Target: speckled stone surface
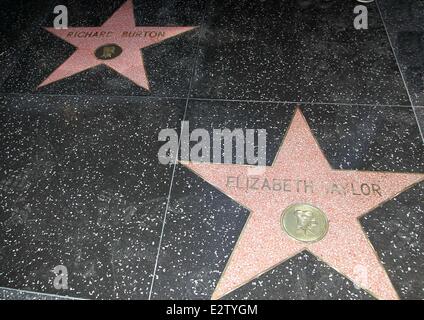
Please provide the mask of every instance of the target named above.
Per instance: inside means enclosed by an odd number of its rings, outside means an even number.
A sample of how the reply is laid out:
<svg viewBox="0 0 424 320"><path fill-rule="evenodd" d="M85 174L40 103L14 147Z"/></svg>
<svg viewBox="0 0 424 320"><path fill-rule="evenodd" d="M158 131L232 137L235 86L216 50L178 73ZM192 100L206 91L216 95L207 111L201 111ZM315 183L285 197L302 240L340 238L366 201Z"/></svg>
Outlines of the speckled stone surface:
<svg viewBox="0 0 424 320"><path fill-rule="evenodd" d="M417 119L418 122L421 129L421 133L423 137L423 141L424 139L424 107L415 107L415 111Z"/></svg>
<svg viewBox="0 0 424 320"><path fill-rule="evenodd" d="M5 288L0 288L0 300L75 300L75 299L62 296L45 294L34 292L20 290Z"/></svg>
<svg viewBox="0 0 424 320"><path fill-rule="evenodd" d="M97 66L70 77L41 88L36 89L49 75L69 58L75 50L71 44L51 34L40 27L33 31L31 44L1 88L1 92L26 93L30 92L40 94L44 93L55 94L110 95L139 95L179 97L187 97L199 35L196 31L180 35L143 50L144 62L150 85L150 91L142 88L104 65ZM133 0L136 26L200 26L205 8L201 0L180 1L145 1ZM70 27L99 27L126 1L102 1L98 0L89 2L70 0L66 0L59 3L68 7ZM45 12L46 27L52 27L55 15Z"/></svg>
<svg viewBox="0 0 424 320"><path fill-rule="evenodd" d="M3 97L0 103L2 126L0 140L2 145L0 179L0 286L26 290L88 298L147 298L155 261L160 232L173 167L161 165L157 159L157 134L162 126L178 128L184 109L184 102L177 100L145 99L141 101L117 98L11 97ZM69 274L69 290L55 290L53 286L54 274L51 270L59 265L67 266Z"/></svg>
<svg viewBox="0 0 424 320"><path fill-rule="evenodd" d="M35 1L17 0L5 0L1 2L0 19L0 84L5 80L18 61L21 54L26 51L29 44L35 35L36 30L40 28L43 22L47 7L47 2L40 1L34 6Z"/></svg>
<svg viewBox="0 0 424 320"><path fill-rule="evenodd" d="M197 298L210 298L221 275L249 214L247 210L186 168L178 166L175 178L159 262L153 297L178 299ZM410 108L396 107L384 108L364 106L320 106L314 105L301 108L325 155L333 168L348 170L397 171L402 172L424 172L424 146L421 140L413 112ZM423 245L419 240L423 221L423 204L421 200L424 193L424 184L419 184L379 207L361 219L361 223L385 266L386 270L401 298L423 298L423 291L411 289L411 285L422 288L421 280L417 275L421 272ZM264 299L287 298L318 298L311 283L315 280L321 284L320 298L341 298L356 299L369 297L339 275L334 277L335 271L303 254L284 263L259 278L236 290L224 298L251 298ZM269 137L278 147L293 113L294 105L280 105L228 102L191 102L187 116L190 125L209 128L233 128L245 127L257 121L253 128L271 127ZM415 240L415 246L405 246L403 235ZM272 162L276 153L275 149L268 152L267 159ZM294 286L301 286L303 291L298 292Z"/></svg>
<svg viewBox="0 0 424 320"><path fill-rule="evenodd" d="M193 84L192 96L208 98L294 101L393 104L409 104L403 83L381 19L375 4L369 4L369 30L355 30L353 23L355 17L353 11L358 2L354 0L341 1L335 0L302 0L242 1L236 0L224 2L212 1L207 12L196 73Z"/></svg>
<svg viewBox="0 0 424 320"><path fill-rule="evenodd" d="M385 22L394 49L410 93L413 104L424 106L424 57L422 53L424 50L424 5L423 1L417 0L406 0L402 1L390 0L379 0L378 4Z"/></svg>
<svg viewBox="0 0 424 320"><path fill-rule="evenodd" d="M289 260L287 263L282 264L242 287L226 296L224 300L253 299L263 298L276 300L281 299L315 300L354 299L369 300L373 298L365 292L357 288L348 280L306 251Z"/></svg>

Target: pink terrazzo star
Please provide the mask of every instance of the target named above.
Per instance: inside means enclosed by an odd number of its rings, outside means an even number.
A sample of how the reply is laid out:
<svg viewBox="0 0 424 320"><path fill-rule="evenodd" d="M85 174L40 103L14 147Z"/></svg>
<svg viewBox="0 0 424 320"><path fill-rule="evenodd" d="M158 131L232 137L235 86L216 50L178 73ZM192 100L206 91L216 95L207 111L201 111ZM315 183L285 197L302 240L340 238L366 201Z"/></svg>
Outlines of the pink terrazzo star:
<svg viewBox="0 0 424 320"><path fill-rule="evenodd" d="M125 2L101 27L70 28L66 29L45 28L50 32L75 46L77 50L58 68L46 79L40 85L40 87L71 76L75 74L102 64L106 65L145 89L149 90L149 85L142 54L140 49L147 47L196 28L197 27L136 27L135 22L134 13L132 0ZM100 48L111 44L119 46L122 52L119 56L107 59L99 59L94 53Z"/></svg>
<svg viewBox="0 0 424 320"><path fill-rule="evenodd" d="M377 255L357 219L412 186L424 180L424 174L336 170L329 165L300 110L297 109L282 145L272 165L260 171L256 166L224 164L209 164L181 162L186 166L209 183L251 211L250 215L213 294L212 299L218 299L247 283L302 251L307 250L377 298L382 299L398 299L399 297ZM281 226L281 215L285 208L298 203L306 203L321 209L326 215L329 221L329 231L323 239L314 243L301 242L290 237Z"/></svg>

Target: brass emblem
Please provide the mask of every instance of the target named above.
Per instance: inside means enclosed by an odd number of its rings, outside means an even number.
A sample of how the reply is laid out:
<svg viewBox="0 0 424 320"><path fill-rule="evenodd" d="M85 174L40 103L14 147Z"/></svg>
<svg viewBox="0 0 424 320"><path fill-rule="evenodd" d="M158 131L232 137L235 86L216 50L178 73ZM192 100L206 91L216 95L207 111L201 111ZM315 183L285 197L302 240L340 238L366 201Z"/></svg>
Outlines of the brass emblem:
<svg viewBox="0 0 424 320"><path fill-rule="evenodd" d="M100 47L96 49L95 54L96 57L101 60L110 60L115 58L121 55L122 51L123 51L121 47L115 44L108 44Z"/></svg>
<svg viewBox="0 0 424 320"><path fill-rule="evenodd" d="M324 238L327 233L329 224L326 216L324 212L317 208L307 204L296 204L285 209L281 217L281 221L282 227L288 235L296 240L304 242L316 242Z"/></svg>

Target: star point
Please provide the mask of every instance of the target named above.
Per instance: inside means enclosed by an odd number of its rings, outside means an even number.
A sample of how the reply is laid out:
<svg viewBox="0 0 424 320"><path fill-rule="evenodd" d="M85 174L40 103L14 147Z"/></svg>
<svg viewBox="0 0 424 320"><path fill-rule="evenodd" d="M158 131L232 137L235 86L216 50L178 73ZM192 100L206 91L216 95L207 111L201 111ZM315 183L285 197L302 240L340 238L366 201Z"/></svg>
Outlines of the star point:
<svg viewBox="0 0 424 320"><path fill-rule="evenodd" d="M272 164L260 173L255 173L254 166L226 164L181 163L216 188L250 211L249 216L234 248L213 294L211 299L219 299L301 252L306 250L328 264L353 282L379 299L400 299L376 252L367 237L358 219L412 186L424 180L424 174L346 170L333 169L327 160L300 109L296 108L294 115L278 152ZM281 226L282 212L291 205L303 203L316 207L324 212L329 222L328 232L323 239L313 243L306 243L290 237Z"/></svg>
<svg viewBox="0 0 424 320"><path fill-rule="evenodd" d="M164 41L168 39L197 28L196 26L182 27L161 27L157 26L137 27L135 23L133 4L131 0L127 0L101 27L73 27L66 29L44 28L47 31L73 45L77 50L38 86L39 88L100 65L105 65L114 70L137 85L149 91L150 89L149 83L142 53L142 49ZM96 51L103 49L105 53L102 59L96 56ZM115 49L120 47L121 53L117 54Z"/></svg>

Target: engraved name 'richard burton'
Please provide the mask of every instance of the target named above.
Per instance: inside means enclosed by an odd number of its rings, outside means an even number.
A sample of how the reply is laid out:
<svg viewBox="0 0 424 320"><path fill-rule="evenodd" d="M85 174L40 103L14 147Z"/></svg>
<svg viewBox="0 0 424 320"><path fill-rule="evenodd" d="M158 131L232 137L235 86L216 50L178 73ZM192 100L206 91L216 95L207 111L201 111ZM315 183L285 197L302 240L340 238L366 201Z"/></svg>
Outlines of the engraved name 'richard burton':
<svg viewBox="0 0 424 320"><path fill-rule="evenodd" d="M111 38L115 37L128 38L143 38L158 39L166 37L166 33L162 31L149 30L133 31L121 31L123 32L106 31L102 29L92 31L72 31L67 33L66 38Z"/></svg>
<svg viewBox="0 0 424 320"><path fill-rule="evenodd" d="M226 187L231 188L250 190L272 191L279 192L311 194L318 193L329 195L338 195L343 196L350 195L365 196L382 197L381 186L377 183L365 182L349 182L343 183L328 181L314 181L306 179L280 179L276 178L270 179L263 177L247 176L249 177L237 176L227 176Z"/></svg>
<svg viewBox="0 0 424 320"><path fill-rule="evenodd" d="M197 26L137 26L135 22L134 6L132 0L128 0L109 18L101 26L85 27L72 27L65 29L46 28L47 31L73 45L76 49L73 54L69 57L40 84L38 88L48 85L60 80L70 77L99 65L104 65L114 70L123 77L146 90L150 90L146 67L144 61L142 49L146 48L195 29Z"/></svg>

